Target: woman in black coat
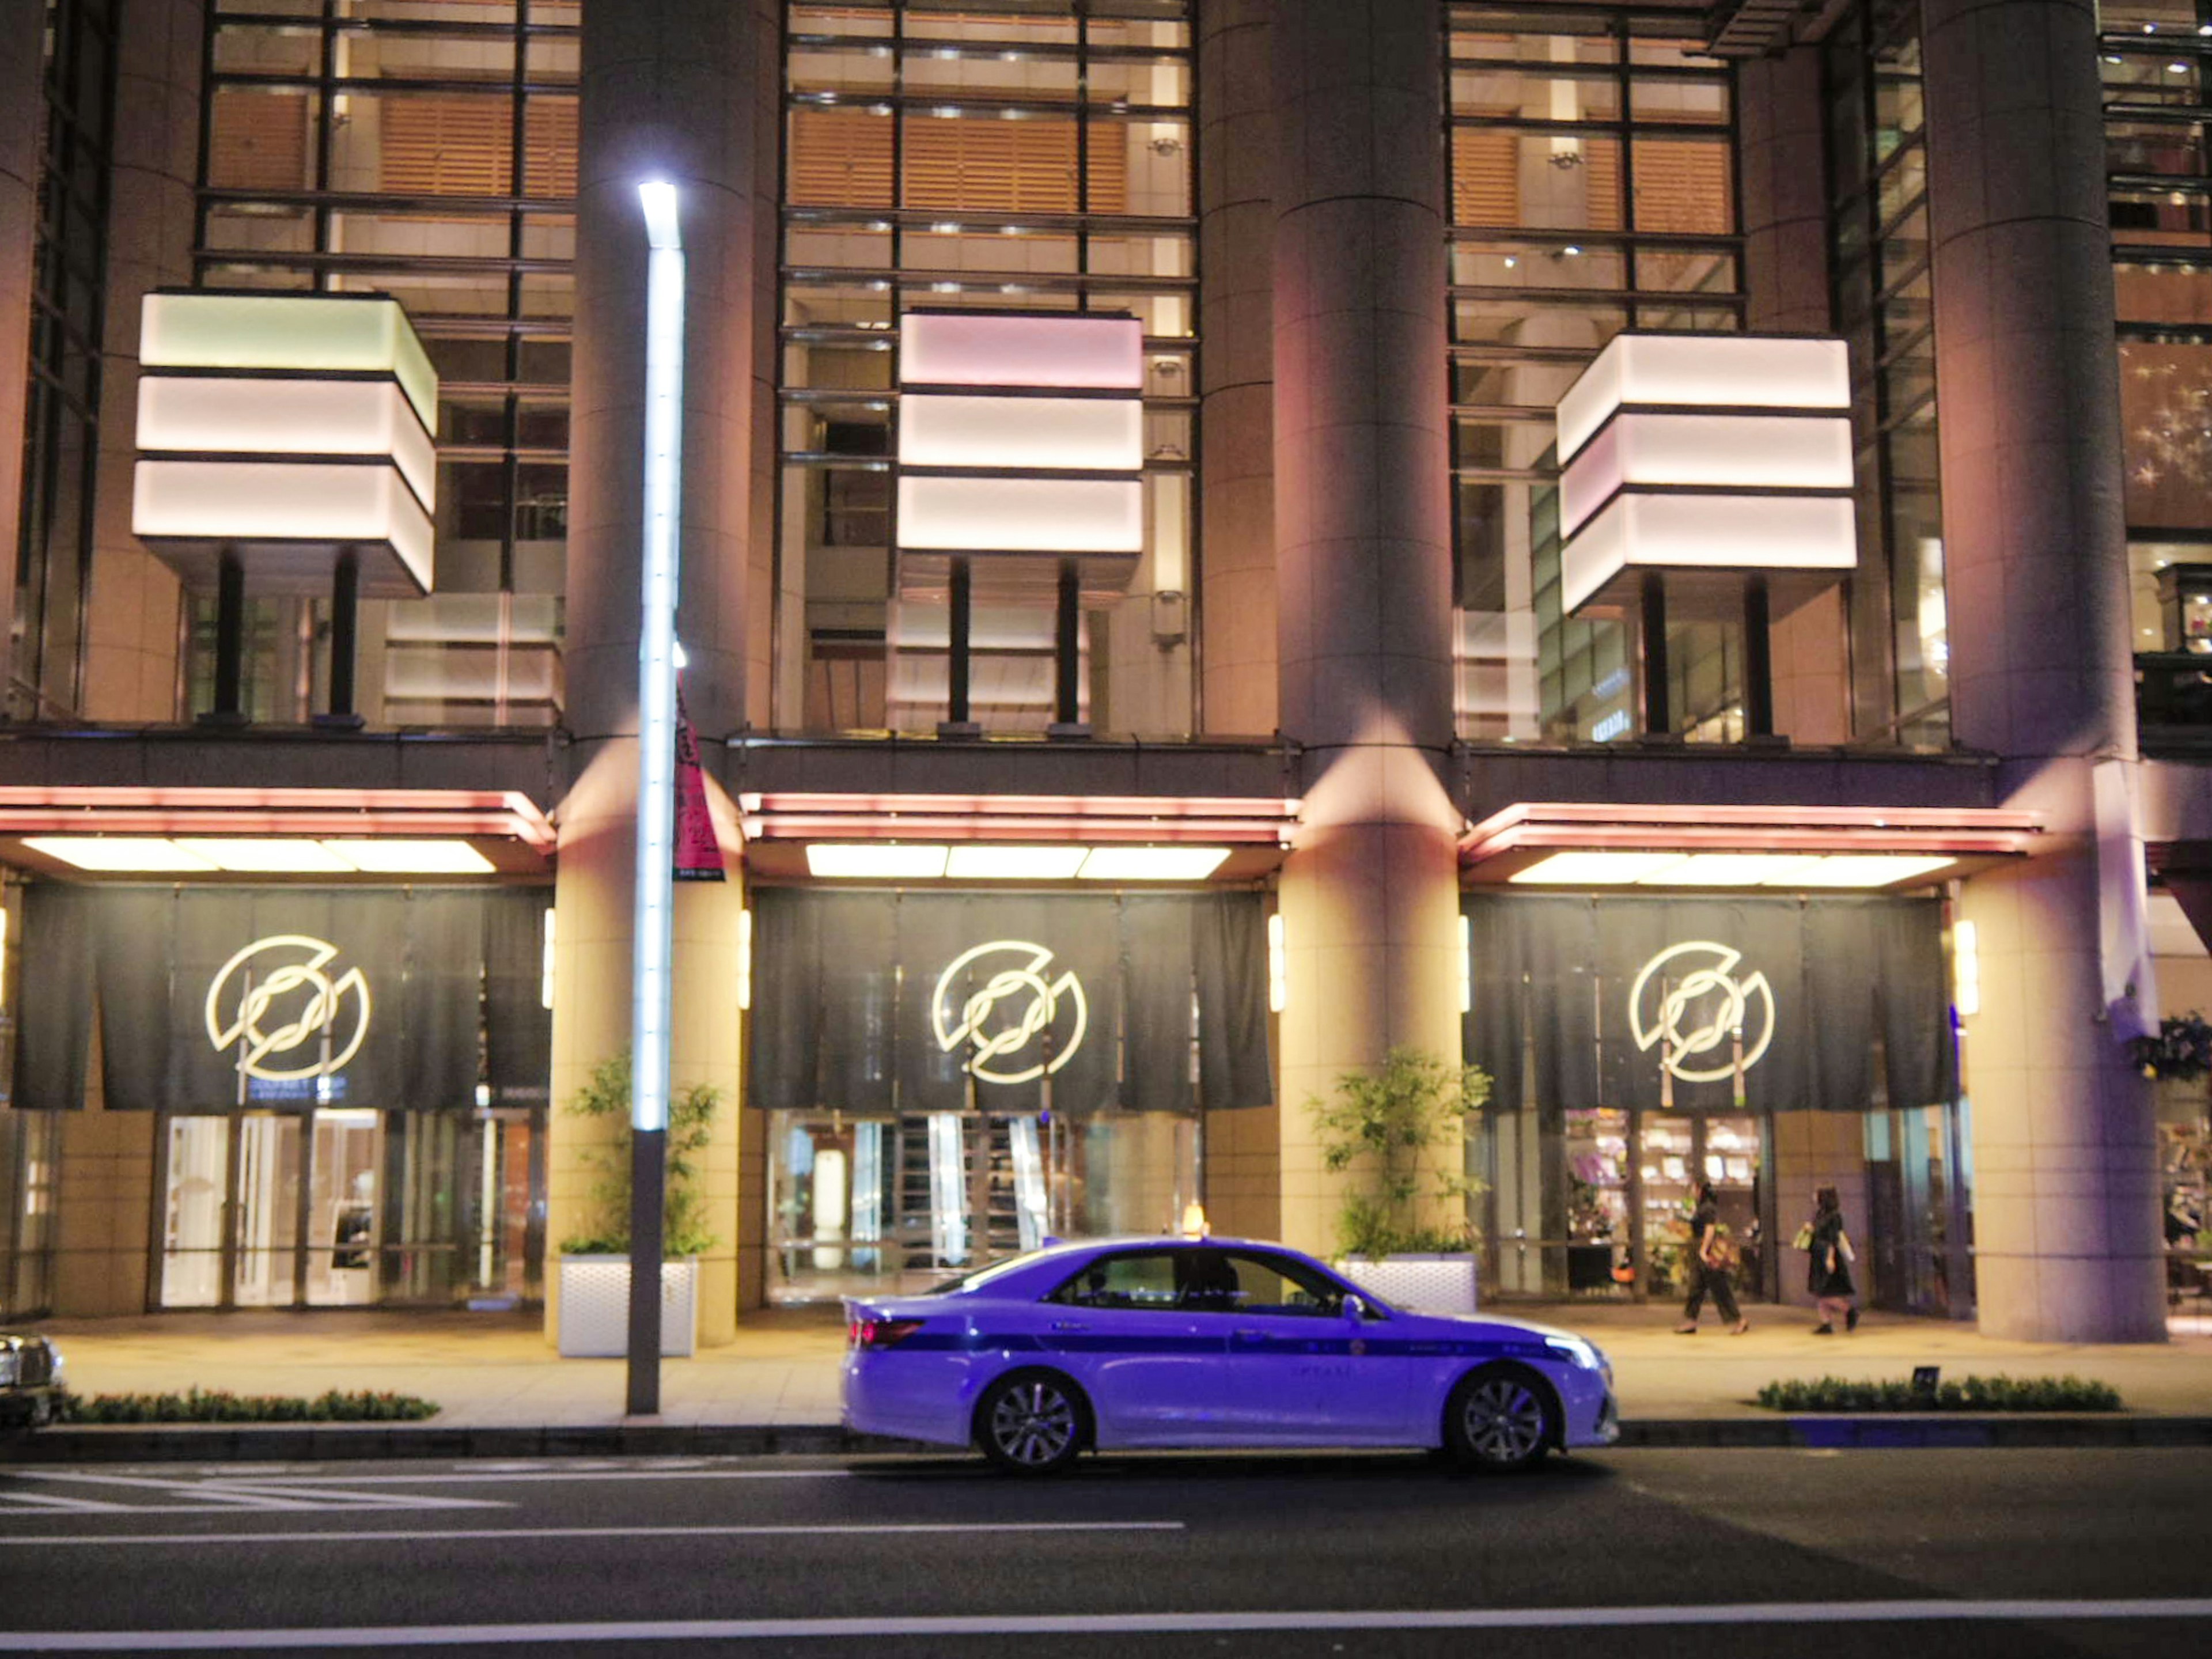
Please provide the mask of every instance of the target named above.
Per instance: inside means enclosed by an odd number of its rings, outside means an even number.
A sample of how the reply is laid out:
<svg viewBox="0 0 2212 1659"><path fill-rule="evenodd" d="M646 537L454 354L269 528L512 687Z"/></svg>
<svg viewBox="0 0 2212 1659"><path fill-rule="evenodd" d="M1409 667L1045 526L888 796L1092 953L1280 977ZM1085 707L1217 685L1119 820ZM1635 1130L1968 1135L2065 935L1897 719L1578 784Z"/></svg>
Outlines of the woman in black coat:
<svg viewBox="0 0 2212 1659"><path fill-rule="evenodd" d="M1808 1289L1816 1299L1821 1322L1815 1328L1814 1334L1833 1334L1835 1319L1844 1317L1846 1331L1854 1330L1858 1322L1856 1290L1849 1267L1856 1256L1846 1232L1836 1188L1826 1185L1818 1190L1808 1253Z"/></svg>

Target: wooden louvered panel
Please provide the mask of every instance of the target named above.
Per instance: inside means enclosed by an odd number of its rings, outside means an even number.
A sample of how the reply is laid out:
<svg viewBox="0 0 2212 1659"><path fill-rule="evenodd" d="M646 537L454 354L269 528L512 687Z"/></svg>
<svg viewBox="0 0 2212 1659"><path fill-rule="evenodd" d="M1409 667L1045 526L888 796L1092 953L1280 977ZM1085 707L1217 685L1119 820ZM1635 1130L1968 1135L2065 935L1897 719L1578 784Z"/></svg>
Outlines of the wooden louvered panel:
<svg viewBox="0 0 2212 1659"><path fill-rule="evenodd" d="M389 194L495 196L511 192L511 104L507 98L439 94L387 95L380 100L380 188Z"/></svg>
<svg viewBox="0 0 2212 1659"><path fill-rule="evenodd" d="M1519 223L1518 149L1521 136L1508 131L1456 127L1452 133L1453 191L1453 221L1461 225L1507 227Z"/></svg>
<svg viewBox="0 0 2212 1659"><path fill-rule="evenodd" d="M1585 138L1580 142L1586 182L1587 226L1595 230L1617 230L1622 228L1620 141L1609 138Z"/></svg>
<svg viewBox="0 0 2212 1659"><path fill-rule="evenodd" d="M1636 149L1636 227L1639 231L1692 234L1725 234L1733 228L1729 149L1724 143L1653 139L1638 141Z"/></svg>
<svg viewBox="0 0 2212 1659"><path fill-rule="evenodd" d="M525 195L532 198L570 198L576 192L578 145L578 100L574 96L534 95L525 105Z"/></svg>
<svg viewBox="0 0 2212 1659"><path fill-rule="evenodd" d="M892 205L893 125L890 117L871 115L863 111L800 109L792 112L789 135L787 199L793 206L886 207Z"/></svg>
<svg viewBox="0 0 2212 1659"><path fill-rule="evenodd" d="M292 191L310 185L307 162L307 100L306 94L218 89L213 99L208 182L216 188Z"/></svg>

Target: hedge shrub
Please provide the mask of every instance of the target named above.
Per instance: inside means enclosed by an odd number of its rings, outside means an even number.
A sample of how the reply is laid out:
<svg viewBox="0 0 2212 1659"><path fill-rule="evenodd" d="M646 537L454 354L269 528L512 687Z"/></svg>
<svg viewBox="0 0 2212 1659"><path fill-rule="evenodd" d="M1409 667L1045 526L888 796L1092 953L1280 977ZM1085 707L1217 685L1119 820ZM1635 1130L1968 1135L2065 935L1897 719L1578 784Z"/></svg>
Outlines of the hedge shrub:
<svg viewBox="0 0 2212 1659"><path fill-rule="evenodd" d="M1909 1380L1862 1381L1828 1376L1810 1381L1793 1379L1768 1382L1759 1390L1757 1404L1774 1410L1808 1412L2114 1412L2124 1409L2119 1394L2109 1385L2070 1376L2027 1378L1967 1376L1961 1381L1942 1382L1932 1395L1916 1392Z"/></svg>
<svg viewBox="0 0 2212 1659"><path fill-rule="evenodd" d="M441 1408L432 1401L399 1393L331 1390L317 1397L240 1395L226 1391L194 1388L183 1393L102 1395L88 1398L64 1393L58 1401L57 1421L89 1424L413 1421L429 1418Z"/></svg>

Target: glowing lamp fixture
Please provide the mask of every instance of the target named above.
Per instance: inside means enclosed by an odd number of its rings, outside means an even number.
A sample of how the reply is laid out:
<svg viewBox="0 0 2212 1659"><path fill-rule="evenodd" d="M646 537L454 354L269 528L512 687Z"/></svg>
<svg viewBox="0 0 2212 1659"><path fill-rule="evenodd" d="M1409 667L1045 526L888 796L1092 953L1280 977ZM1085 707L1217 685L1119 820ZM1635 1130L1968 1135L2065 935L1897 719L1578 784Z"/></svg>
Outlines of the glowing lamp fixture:
<svg viewBox="0 0 2212 1659"><path fill-rule="evenodd" d="M1620 598L1622 580L1654 568L1797 574L1802 586L1829 582L1856 562L1847 360L1842 341L1817 337L1624 333L1614 337L1558 404L1564 605L1570 612L1600 597Z"/></svg>
<svg viewBox="0 0 2212 1659"><path fill-rule="evenodd" d="M1961 1018L1972 1018L1980 1012L1979 975L1977 923L1961 919L1953 927L1953 961L1955 1009Z"/></svg>
<svg viewBox="0 0 2212 1659"><path fill-rule="evenodd" d="M1186 882L1205 880L1230 854L1227 847L1182 845L1127 845L1024 847L981 843L954 845L885 842L811 842L805 848L809 873L817 878L876 880L994 879Z"/></svg>
<svg viewBox="0 0 2212 1659"><path fill-rule="evenodd" d="M469 875L491 872L495 866L466 841L349 838L47 836L26 837L22 844L30 850L76 868L102 873L210 873Z"/></svg>
<svg viewBox="0 0 2212 1659"><path fill-rule="evenodd" d="M1268 1003L1270 1012L1279 1013L1287 1006L1287 958L1285 926L1282 915L1279 910L1267 917L1266 932L1267 955Z"/></svg>
<svg viewBox="0 0 2212 1659"><path fill-rule="evenodd" d="M1143 337L1141 323L1129 316L913 311L901 318L898 538L901 550L933 552L1073 554L1114 557L1132 568L1143 546L1142 446Z"/></svg>
<svg viewBox="0 0 2212 1659"><path fill-rule="evenodd" d="M1556 853L1513 874L1508 880L1516 884L1581 886L1632 884L1657 887L1757 887L1800 889L1880 889L1929 876L1954 863L1951 854L1779 854L1598 850Z"/></svg>
<svg viewBox="0 0 2212 1659"><path fill-rule="evenodd" d="M677 676L675 623L678 562L678 493L682 438L684 264L675 187L653 180L638 187L648 241L645 380L642 611L639 656L639 797L633 945L633 1127L644 1133L666 1129L671 1041Z"/></svg>
<svg viewBox="0 0 2212 1659"><path fill-rule="evenodd" d="M415 599L430 591L433 580L437 379L401 305L383 295L155 291L143 302L133 532L192 586L213 586L219 559L229 552L260 591L323 593L342 553L356 558L359 598Z"/></svg>

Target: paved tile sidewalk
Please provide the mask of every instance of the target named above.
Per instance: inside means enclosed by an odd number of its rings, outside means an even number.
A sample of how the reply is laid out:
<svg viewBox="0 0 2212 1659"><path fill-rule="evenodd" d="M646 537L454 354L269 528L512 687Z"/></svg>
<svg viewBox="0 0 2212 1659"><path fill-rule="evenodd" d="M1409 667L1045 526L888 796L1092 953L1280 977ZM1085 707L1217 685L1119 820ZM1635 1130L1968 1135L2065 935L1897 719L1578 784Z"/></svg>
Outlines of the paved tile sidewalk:
<svg viewBox="0 0 2212 1659"><path fill-rule="evenodd" d="M558 1359L533 1315L337 1311L173 1315L128 1320L46 1322L67 1355L70 1385L81 1394L180 1389L192 1385L248 1393L316 1395L331 1388L403 1390L439 1402L438 1427L605 1426L622 1421L623 1362ZM1752 1332L1735 1338L1710 1317L1695 1337L1673 1334L1674 1308L1615 1306L1529 1307L1516 1304L1501 1310L1573 1328L1599 1342L1613 1358L1624 1419L1767 1418L1749 1403L1761 1382L1781 1377L1904 1377L1915 1364L1939 1364L1947 1376L2073 1374L2112 1383L2131 1409L2165 1415L2212 1417L2212 1331L2192 1328L2164 1345L2093 1346L1996 1341L1952 1322L1870 1315L1854 1335L1813 1336L1811 1316L1794 1309L1751 1305ZM834 1310L776 1310L750 1315L735 1345L664 1364L662 1420L668 1425L781 1428L836 1424L842 1330Z"/></svg>

